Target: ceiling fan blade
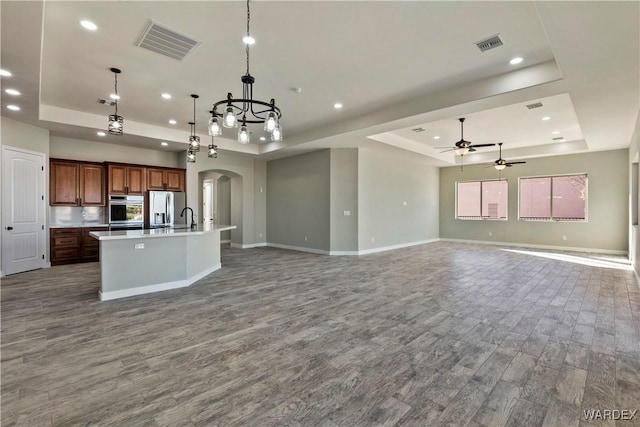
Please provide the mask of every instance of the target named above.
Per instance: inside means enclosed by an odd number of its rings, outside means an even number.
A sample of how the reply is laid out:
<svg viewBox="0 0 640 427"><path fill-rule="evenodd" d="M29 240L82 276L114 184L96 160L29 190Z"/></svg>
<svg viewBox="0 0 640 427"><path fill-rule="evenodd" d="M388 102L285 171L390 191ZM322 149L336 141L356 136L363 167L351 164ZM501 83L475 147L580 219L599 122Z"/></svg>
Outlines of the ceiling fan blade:
<svg viewBox="0 0 640 427"><path fill-rule="evenodd" d="M481 147L485 147L494 146L497 144L493 143L489 143L487 144L474 144L471 146L477 148Z"/></svg>
<svg viewBox="0 0 640 427"><path fill-rule="evenodd" d="M458 148L450 148L448 149L447 149L443 151L442 151L439 153L443 153L455 150L456 149Z"/></svg>
<svg viewBox="0 0 640 427"><path fill-rule="evenodd" d="M516 164L524 164L527 162L523 161L518 161L514 162L508 162L507 164L508 166Z"/></svg>
<svg viewBox="0 0 640 427"><path fill-rule="evenodd" d="M474 152L477 150L472 146L470 147L469 148L468 152Z"/></svg>

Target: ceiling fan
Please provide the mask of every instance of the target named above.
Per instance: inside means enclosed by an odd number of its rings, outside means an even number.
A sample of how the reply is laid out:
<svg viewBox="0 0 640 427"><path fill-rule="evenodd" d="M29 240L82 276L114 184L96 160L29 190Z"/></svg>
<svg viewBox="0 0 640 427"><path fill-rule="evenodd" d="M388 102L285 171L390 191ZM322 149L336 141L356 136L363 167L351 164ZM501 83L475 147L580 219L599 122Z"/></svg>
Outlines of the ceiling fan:
<svg viewBox="0 0 640 427"><path fill-rule="evenodd" d="M499 144L498 142L499 148L499 159L494 162L493 166L496 170L501 171L507 167L511 167L512 165L519 164L525 164L526 162L524 161L508 162L501 157L501 149L503 144L501 141Z"/></svg>
<svg viewBox="0 0 640 427"><path fill-rule="evenodd" d="M454 144L454 147L436 147L439 148L446 148L446 150L442 151L443 153L449 151L454 151L458 155L463 156L468 153L476 151L476 148L487 147L496 145L495 143L481 144L473 144L472 142L464 140L463 135L463 125L466 118L459 118L461 129L461 139Z"/></svg>

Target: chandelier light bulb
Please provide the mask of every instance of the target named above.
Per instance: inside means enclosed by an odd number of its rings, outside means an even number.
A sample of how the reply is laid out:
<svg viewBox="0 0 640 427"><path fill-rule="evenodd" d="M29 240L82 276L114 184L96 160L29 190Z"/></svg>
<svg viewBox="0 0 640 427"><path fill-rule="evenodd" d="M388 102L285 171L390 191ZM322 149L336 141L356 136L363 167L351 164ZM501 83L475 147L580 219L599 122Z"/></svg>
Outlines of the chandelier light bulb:
<svg viewBox="0 0 640 427"><path fill-rule="evenodd" d="M220 123L220 119L216 116L212 116L209 120L209 135L214 136L220 136L222 133L222 127Z"/></svg>
<svg viewBox="0 0 640 427"><path fill-rule="evenodd" d="M271 132L275 129L278 123L277 120L277 116L275 112L271 111L272 112L269 112L265 121L264 127L264 131Z"/></svg>
<svg viewBox="0 0 640 427"><path fill-rule="evenodd" d="M232 128L237 127L237 123L233 108L232 106L229 106L225 108L225 109L223 126L227 128Z"/></svg>
<svg viewBox="0 0 640 427"><path fill-rule="evenodd" d="M217 158L217 146L212 143L208 147L208 157L211 158Z"/></svg>
<svg viewBox="0 0 640 427"><path fill-rule="evenodd" d="M271 134L271 141L276 142L282 141L282 133L280 125L278 123L274 129Z"/></svg>
<svg viewBox="0 0 640 427"><path fill-rule="evenodd" d="M199 136L191 135L189 139L189 147L190 151L197 152L200 150L200 138Z"/></svg>
<svg viewBox="0 0 640 427"><path fill-rule="evenodd" d="M244 36L242 40L243 42L244 43L248 45L252 45L255 43L255 39L251 36L248 34Z"/></svg>
<svg viewBox="0 0 640 427"><path fill-rule="evenodd" d="M250 135L247 126L243 123L239 130L238 135L238 142L242 144L248 144L250 141Z"/></svg>

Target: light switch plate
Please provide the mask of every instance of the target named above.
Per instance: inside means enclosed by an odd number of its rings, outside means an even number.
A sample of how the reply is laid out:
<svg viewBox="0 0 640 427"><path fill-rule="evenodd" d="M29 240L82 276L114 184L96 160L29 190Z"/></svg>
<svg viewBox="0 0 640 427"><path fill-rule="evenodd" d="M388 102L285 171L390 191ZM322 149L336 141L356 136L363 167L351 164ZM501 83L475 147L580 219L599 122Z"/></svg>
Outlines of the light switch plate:
<svg viewBox="0 0 640 427"><path fill-rule="evenodd" d="M145 245L144 243L136 243L134 247L134 249L138 250L139 249L144 249Z"/></svg>

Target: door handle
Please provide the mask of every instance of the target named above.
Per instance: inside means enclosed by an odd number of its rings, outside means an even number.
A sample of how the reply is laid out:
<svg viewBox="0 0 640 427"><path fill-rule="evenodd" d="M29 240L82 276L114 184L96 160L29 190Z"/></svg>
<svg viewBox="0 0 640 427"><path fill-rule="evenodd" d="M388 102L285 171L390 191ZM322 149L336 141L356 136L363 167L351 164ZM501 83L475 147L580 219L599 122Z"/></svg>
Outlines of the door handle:
<svg viewBox="0 0 640 427"><path fill-rule="evenodd" d="M11 230L13 230L13 227L9 226L5 228L10 231Z"/></svg>

